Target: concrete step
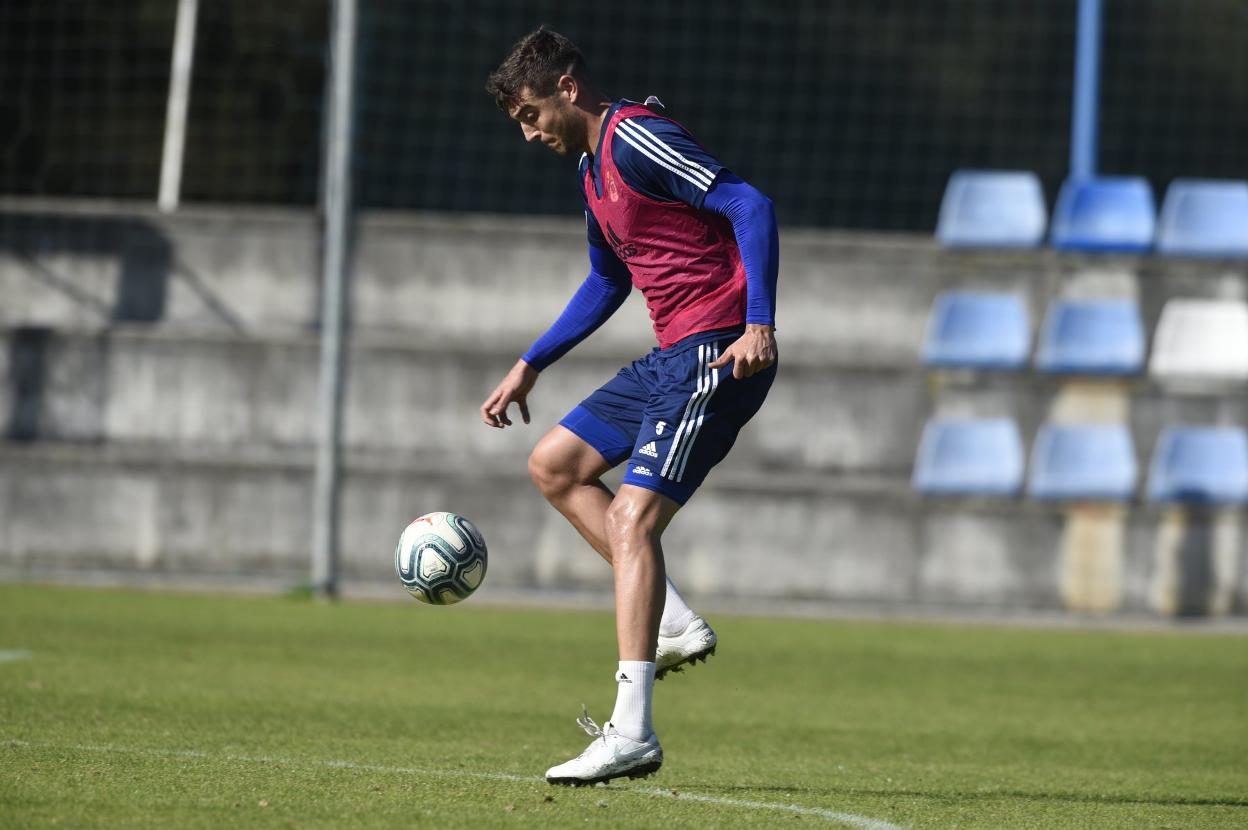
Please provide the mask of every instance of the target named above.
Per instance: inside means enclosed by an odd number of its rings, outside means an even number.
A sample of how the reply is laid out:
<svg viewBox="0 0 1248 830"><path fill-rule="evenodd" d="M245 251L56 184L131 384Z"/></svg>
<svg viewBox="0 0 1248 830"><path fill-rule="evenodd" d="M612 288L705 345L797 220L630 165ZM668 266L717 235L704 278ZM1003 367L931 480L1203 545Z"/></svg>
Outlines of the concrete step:
<svg viewBox="0 0 1248 830"><path fill-rule="evenodd" d="M1112 596L1116 610L1147 611L1155 593L1163 548L1170 550L1167 568L1205 568L1203 579L1227 564L1179 544L1165 512L1151 507L1057 506L1018 500L922 499L911 492L904 480L727 473L717 474L678 516L663 539L671 575L691 596L782 598L1015 609L1061 609L1071 591L1070 580L1094 580L1083 594ZM25 447L0 444L0 575L12 578L72 576L75 569L195 576L255 575L257 579L303 582L308 572L312 467L310 453L171 455L166 449L116 444L93 446L37 444ZM411 461L352 452L345 460L341 570L350 580L390 581L393 546L406 522L430 509L459 511L481 526L491 550L487 589L609 590L610 571L517 470L489 471L426 459ZM1231 585L1229 596L1248 597L1244 570L1232 568L1217 578ZM1224 554L1243 559L1241 536L1215 530ZM1111 560L1104 568L1083 563L1081 550Z"/></svg>
<svg viewBox="0 0 1248 830"><path fill-rule="evenodd" d="M147 206L0 197L0 325L96 330L127 321L184 330L224 331L253 336L306 333L316 326L320 278L316 219L312 212L233 208L228 211L190 207L166 216ZM351 266L350 312L356 331L400 332L430 340L531 341L553 321L587 273L584 224L578 219L412 214L375 214L359 216ZM989 271L995 284L1043 286L1047 261L1033 257L945 258L929 237L792 231L782 232L782 269L777 317L783 342L793 349L815 350L837 361L869 365L909 366L916 363L931 299L944 285L964 279L963 269ZM637 292L594 338L634 351L652 344L648 314Z"/></svg>
<svg viewBox="0 0 1248 830"><path fill-rule="evenodd" d="M312 337L252 339L226 334L195 334L123 326L101 333L47 332L18 346L19 333L9 332L9 347L0 349L0 426L9 437L31 440L146 443L174 448L310 448L317 438L318 345ZM730 468L908 476L923 423L929 417L1008 417L1017 421L1028 446L1039 425L1061 415L1062 401L1100 396L1120 402L1089 415L1094 420L1124 420L1131 428L1141 469L1145 469L1161 430L1169 424L1240 424L1248 422L1248 390L1209 396L1176 395L1144 379L1120 381L1071 380L1028 373L944 373L848 366L819 361L819 354L788 349L767 404L743 433L726 463ZM434 343L368 335L354 338L349 353L344 442L352 450L452 457L460 464L516 464L558 419L637 354L606 343L587 342L544 373L530 400L534 424L498 431L482 426L477 407L512 364L517 350L495 343Z"/></svg>
<svg viewBox="0 0 1248 830"><path fill-rule="evenodd" d="M320 279L317 224L314 212L259 208L186 207L168 216L149 204L0 197L0 326L39 326L99 330L118 322L259 336L305 334L316 327ZM909 368L917 363L931 302L938 292L956 287L1019 293L1025 297L1034 328L1054 295L1073 292L1082 296L1138 296L1149 332L1168 297L1241 297L1248 293L1248 275L1223 263L1146 257L1094 257L1049 251L985 252L940 249L928 235L848 233L782 228L778 320L782 339L790 348L818 351L836 362ZM548 326L587 273L584 228L579 218L379 213L358 216L352 264L351 313L356 331L398 332L429 339L529 341ZM636 295L595 337L633 351L651 344L648 316Z"/></svg>
<svg viewBox="0 0 1248 830"><path fill-rule="evenodd" d="M130 328L97 334L51 333L39 347L37 378L23 382L35 425L24 424L22 437L58 441L94 441L162 444L174 448L308 448L317 438L318 343L311 338L253 340L230 335L191 335ZM463 465L524 458L543 432L635 355L586 344L544 373L530 399L534 423L505 430L487 429L480 421L477 408L515 361L515 352L491 346L357 338L349 353L344 442L349 449L446 456ZM777 468L874 471L905 475L912 461L923 410L922 385L916 372L832 368L787 358L768 404L741 436L730 463ZM20 383L0 383L10 395Z"/></svg>

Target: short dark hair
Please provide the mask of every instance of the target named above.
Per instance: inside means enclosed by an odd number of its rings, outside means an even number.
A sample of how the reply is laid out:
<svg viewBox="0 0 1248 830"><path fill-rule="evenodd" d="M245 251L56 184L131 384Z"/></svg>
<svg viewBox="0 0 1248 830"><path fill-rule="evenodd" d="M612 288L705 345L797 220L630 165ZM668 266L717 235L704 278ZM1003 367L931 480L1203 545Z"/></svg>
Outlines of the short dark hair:
<svg viewBox="0 0 1248 830"><path fill-rule="evenodd" d="M534 96L543 97L553 94L559 78L567 73L582 78L586 76L586 65L583 55L574 43L564 35L542 26L520 39L497 69L488 76L485 89L494 97L499 108L507 111L519 99L522 89L527 87Z"/></svg>

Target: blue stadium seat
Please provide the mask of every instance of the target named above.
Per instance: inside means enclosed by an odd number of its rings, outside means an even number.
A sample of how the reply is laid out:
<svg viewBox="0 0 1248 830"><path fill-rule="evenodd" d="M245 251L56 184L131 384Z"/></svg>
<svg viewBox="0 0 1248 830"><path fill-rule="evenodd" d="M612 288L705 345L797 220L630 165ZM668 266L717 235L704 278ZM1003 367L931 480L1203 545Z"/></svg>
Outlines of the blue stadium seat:
<svg viewBox="0 0 1248 830"><path fill-rule="evenodd" d="M1050 304L1040 334L1036 357L1036 368L1042 372L1060 374L1130 375L1139 372L1144 368L1145 352L1145 338L1138 306L1133 300L1088 300L1056 299Z"/></svg>
<svg viewBox="0 0 1248 830"><path fill-rule="evenodd" d="M1146 179L1139 177L1107 177L1084 179L1069 179L1063 184L1055 208L1052 226L1051 243L1057 249L1102 252L1145 252L1152 246L1156 223L1156 208L1151 188Z"/></svg>
<svg viewBox="0 0 1248 830"><path fill-rule="evenodd" d="M1163 203L1157 237L1157 249L1160 254L1239 258L1248 256L1248 181L1229 180L1175 179L1168 188Z"/></svg>
<svg viewBox="0 0 1248 830"><path fill-rule="evenodd" d="M1240 504L1248 502L1248 435L1241 428L1219 427L1191 427L1180 426L1167 428L1160 437L1150 465L1149 497L1152 501L1221 504Z"/></svg>
<svg viewBox="0 0 1248 830"><path fill-rule="evenodd" d="M924 363L929 366L955 368L1007 369L1022 368L1027 362L1030 346L1030 333L1027 312L1020 296L1009 294L954 291L943 293L936 298L928 323L923 355Z"/></svg>
<svg viewBox="0 0 1248 830"><path fill-rule="evenodd" d="M1018 493L1022 483L1024 460L1021 440L1014 422L1008 419L966 420L933 420L925 426L918 451L912 481L914 489L927 494L1008 496Z"/></svg>
<svg viewBox="0 0 1248 830"><path fill-rule="evenodd" d="M1035 174L1027 171L958 170L951 176L942 199L936 234L942 245L953 247L986 247L1025 248L1036 247L1043 241L1047 220L1044 198L1040 182Z"/></svg>
<svg viewBox="0 0 1248 830"><path fill-rule="evenodd" d="M1130 500L1134 492L1137 476L1136 458L1128 429L1125 425L1063 425L1047 424L1039 430L1033 447L1028 492L1032 497L1040 499L1116 501Z"/></svg>

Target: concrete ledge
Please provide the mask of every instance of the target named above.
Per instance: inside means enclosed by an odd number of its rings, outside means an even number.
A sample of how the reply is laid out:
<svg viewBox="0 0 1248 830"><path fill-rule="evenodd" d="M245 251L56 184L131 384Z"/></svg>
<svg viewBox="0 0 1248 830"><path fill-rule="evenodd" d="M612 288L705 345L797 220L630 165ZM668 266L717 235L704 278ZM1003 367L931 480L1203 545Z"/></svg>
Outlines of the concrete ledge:
<svg viewBox="0 0 1248 830"><path fill-rule="evenodd" d="M718 471L664 536L671 574L693 596L733 599L1046 610L1062 609L1063 530L1067 508L1016 500L931 500L918 497L899 479L814 477ZM149 447L35 447L0 450L0 567L13 578L72 571L118 570L169 580L250 576L293 584L305 580L310 545L311 459L306 453L241 464L228 455L182 456ZM407 520L431 509L452 509L474 518L490 541L490 589L609 590L610 572L558 514L545 504L519 468L510 474L485 473L435 462L374 464L373 457L351 455L346 459L342 571L348 580L383 583L391 578L393 544ZM1148 613L1156 570L1160 513L1141 506L1125 516L1118 609L1131 613ZM1242 613L1247 589L1242 542L1237 540L1238 571L1234 611Z"/></svg>
<svg viewBox="0 0 1248 830"><path fill-rule="evenodd" d="M198 447L311 449L317 437L318 349L312 338L251 340L228 335L192 336L127 330L94 335L57 333L48 342L37 435L42 440L163 444L175 452ZM401 455L432 453L461 465L525 458L538 438L564 414L634 357L608 350L579 349L545 372L530 400L535 425L501 431L486 429L479 421L478 406L514 362L511 355L492 350L363 338L349 350L344 442L348 449ZM915 372L842 368L786 360L767 406L741 436L729 464L775 468L908 473L921 424L922 388Z"/></svg>
<svg viewBox="0 0 1248 830"><path fill-rule="evenodd" d="M307 331L316 325L318 281L315 216L307 212L190 207L168 216L147 206L4 199L0 201L0 290L10 300L0 312L0 325L40 325L91 330L108 326L126 289L139 280L158 295L158 324L182 330L221 330L244 334ZM530 341L548 326L586 274L585 233L580 219L538 219L472 215L372 214L359 218L350 305L356 331L415 333L417 337ZM946 270L938 249L926 236L793 233L782 233L782 286L778 316L782 340L791 351L810 351L866 365L914 365L931 297L958 272ZM647 313L636 296L595 337L633 350L651 342ZM169 253L162 261L144 264L133 256L139 236L159 242ZM997 264L990 258L985 268L1014 270Z"/></svg>
<svg viewBox="0 0 1248 830"><path fill-rule="evenodd" d="M33 438L55 441L163 444L180 453L198 448L309 449L315 444L318 346L312 337L250 339L227 334L196 334L121 328L105 333L48 332L42 365ZM1009 417L1018 422L1027 445L1071 379L1020 373L957 373L847 366L786 354L768 403L743 433L727 463L736 467L837 474L909 475L922 425L928 417ZM344 440L349 450L405 455L431 454L473 464L515 463L558 418L635 356L610 345L588 343L545 372L531 397L534 424L500 432L480 426L476 408L512 364L512 354L488 344L423 342L384 337L357 337L349 350ZM1146 470L1160 430L1172 423L1244 423L1248 418L1248 391L1212 396L1178 396L1142 379L1100 382L1122 398L1123 418L1131 427L1141 471ZM14 384L6 378L9 349L0 349L0 428L12 428Z"/></svg>

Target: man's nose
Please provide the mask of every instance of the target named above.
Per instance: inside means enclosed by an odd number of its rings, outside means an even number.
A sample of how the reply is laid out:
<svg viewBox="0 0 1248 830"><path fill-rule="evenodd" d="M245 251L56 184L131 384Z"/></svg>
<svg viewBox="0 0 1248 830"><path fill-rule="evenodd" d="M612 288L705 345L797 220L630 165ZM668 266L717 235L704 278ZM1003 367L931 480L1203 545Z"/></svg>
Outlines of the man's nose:
<svg viewBox="0 0 1248 830"><path fill-rule="evenodd" d="M528 124L521 124L522 131L526 142L532 142L540 137L540 131Z"/></svg>

